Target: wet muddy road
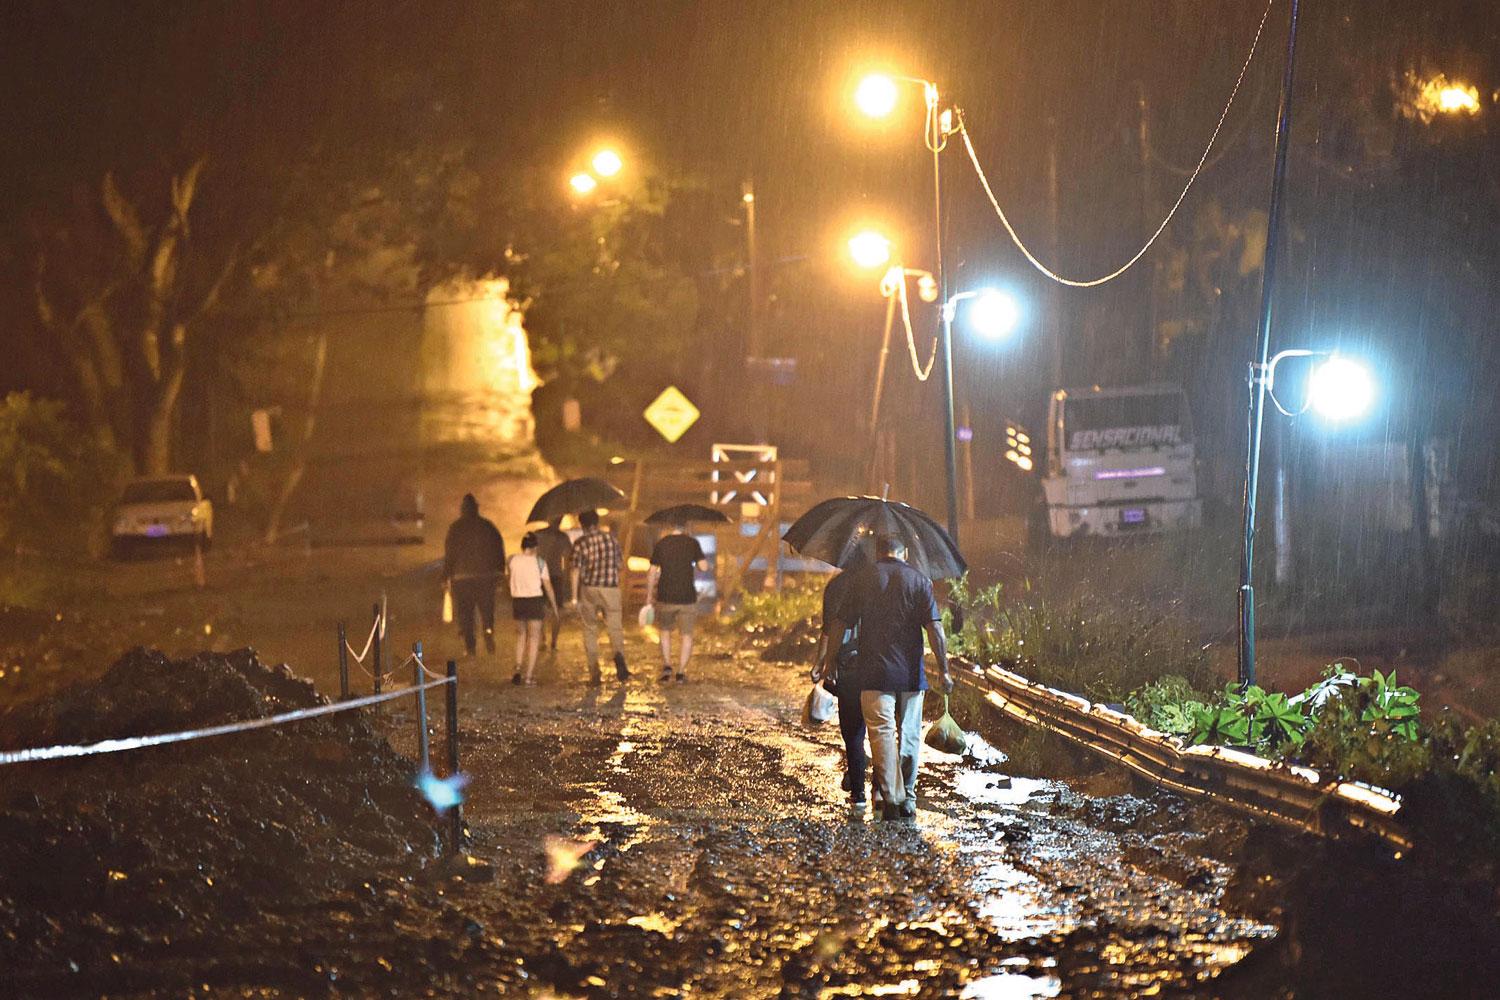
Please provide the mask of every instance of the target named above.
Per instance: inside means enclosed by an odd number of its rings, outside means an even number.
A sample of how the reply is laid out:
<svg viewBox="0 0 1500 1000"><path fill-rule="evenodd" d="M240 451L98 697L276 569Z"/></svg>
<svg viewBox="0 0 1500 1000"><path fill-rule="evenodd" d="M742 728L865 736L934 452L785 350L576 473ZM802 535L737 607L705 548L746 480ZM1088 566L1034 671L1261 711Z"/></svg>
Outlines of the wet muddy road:
<svg viewBox="0 0 1500 1000"><path fill-rule="evenodd" d="M1169 797L1138 798L1120 787L1085 796L1058 782L1008 777L1002 755L986 744L964 759L926 751L917 826L882 824L849 809L838 787L839 744L835 726L807 730L799 724L801 682L796 671L722 653L703 656L690 684L662 686L645 678L589 689L565 653L561 664L544 663L537 688L511 688L484 662L466 668L463 736L475 876L414 891L395 923L432 923L420 911L441 892L441 927L468 938L461 962L430 967L426 986L436 994L773 997L900 996L1218 996L1214 978L1274 931L1221 908L1230 870L1207 855L1216 831L1193 827L1206 821ZM378 987L379 975L349 970L364 987ZM406 719L392 714L393 737L399 741ZM415 970L393 968L393 984Z"/></svg>

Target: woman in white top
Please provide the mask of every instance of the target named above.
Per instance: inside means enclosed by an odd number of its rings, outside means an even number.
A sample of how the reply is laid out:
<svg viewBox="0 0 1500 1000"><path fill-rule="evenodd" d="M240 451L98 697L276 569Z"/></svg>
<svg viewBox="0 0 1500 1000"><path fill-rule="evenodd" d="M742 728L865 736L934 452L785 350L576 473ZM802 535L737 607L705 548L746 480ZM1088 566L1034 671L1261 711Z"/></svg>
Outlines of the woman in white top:
<svg viewBox="0 0 1500 1000"><path fill-rule="evenodd" d="M546 563L538 554L536 534L528 532L522 539L521 550L508 559L508 574L513 617L517 625L516 648L516 668L511 683L532 685L546 610L549 604L555 616L557 612L557 602Z"/></svg>

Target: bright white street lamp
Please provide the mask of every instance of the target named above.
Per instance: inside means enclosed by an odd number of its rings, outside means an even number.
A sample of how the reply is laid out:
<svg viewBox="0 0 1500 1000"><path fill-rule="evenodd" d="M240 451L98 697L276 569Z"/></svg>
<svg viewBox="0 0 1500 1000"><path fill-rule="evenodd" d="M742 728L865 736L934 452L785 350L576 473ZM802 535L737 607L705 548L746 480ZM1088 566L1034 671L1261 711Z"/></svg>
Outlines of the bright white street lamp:
<svg viewBox="0 0 1500 1000"><path fill-rule="evenodd" d="M1360 417L1369 410L1375 395L1374 381L1368 368L1357 361L1335 355L1313 369L1308 382L1308 397L1311 408L1321 416L1332 421L1345 421Z"/></svg>
<svg viewBox="0 0 1500 1000"><path fill-rule="evenodd" d="M1015 330L1020 318L1019 306L1012 296L998 290L986 290L977 295L969 307L969 322L974 331L982 337L991 341L1005 340Z"/></svg>

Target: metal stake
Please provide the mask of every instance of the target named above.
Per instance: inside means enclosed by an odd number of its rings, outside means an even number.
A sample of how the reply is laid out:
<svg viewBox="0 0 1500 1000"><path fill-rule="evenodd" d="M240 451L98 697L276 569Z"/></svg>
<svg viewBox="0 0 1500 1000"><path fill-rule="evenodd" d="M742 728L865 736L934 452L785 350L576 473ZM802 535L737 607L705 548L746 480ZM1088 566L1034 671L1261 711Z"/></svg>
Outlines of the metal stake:
<svg viewBox="0 0 1500 1000"><path fill-rule="evenodd" d="M451 780L459 774L458 693L457 682L457 661L449 659L447 662L446 711L448 763L448 775ZM451 853L459 853L462 847L462 813L461 804L456 804L451 808L449 848Z"/></svg>
<svg viewBox="0 0 1500 1000"><path fill-rule="evenodd" d="M421 762L422 769L419 773L426 774L432 771L432 763L429 758L427 744L427 689L422 686L427 680L422 675L422 644L414 641L411 645L412 660L411 665L411 682L417 686L417 757Z"/></svg>

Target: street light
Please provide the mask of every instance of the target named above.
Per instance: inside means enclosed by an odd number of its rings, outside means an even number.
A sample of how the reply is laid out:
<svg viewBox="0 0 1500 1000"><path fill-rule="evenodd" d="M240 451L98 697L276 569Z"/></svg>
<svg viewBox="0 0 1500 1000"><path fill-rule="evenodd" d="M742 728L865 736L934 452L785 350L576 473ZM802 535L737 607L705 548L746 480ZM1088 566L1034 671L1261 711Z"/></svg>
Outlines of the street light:
<svg viewBox="0 0 1500 1000"><path fill-rule="evenodd" d="M969 321L975 332L985 339L996 342L1007 339L1014 330L1020 319L1020 309L1013 297L1006 293L996 290L985 290L977 295L969 308Z"/></svg>
<svg viewBox="0 0 1500 1000"><path fill-rule="evenodd" d="M862 113L871 118L886 118L894 111L898 98L897 83L889 76L879 73L866 75L855 88L854 99L856 105Z"/></svg>
<svg viewBox="0 0 1500 1000"><path fill-rule="evenodd" d="M610 178L619 174L623 167L623 162L619 153L610 148L604 148L595 153L591 161L594 172L601 178Z"/></svg>
<svg viewBox="0 0 1500 1000"><path fill-rule="evenodd" d="M938 86L931 81L915 77L872 74L861 80L853 95L855 105L866 115L875 118L884 118L894 111L897 100L897 85L902 82L922 87L925 107L924 145L932 155L935 258L935 280L941 297L947 290L943 259L943 214L942 210L941 153L959 117L954 108L942 109ZM959 536L954 403L950 324L944 323L941 341L946 440L945 455L947 486L947 526L950 537L957 545Z"/></svg>
<svg viewBox="0 0 1500 1000"><path fill-rule="evenodd" d="M1326 419L1333 421L1345 421L1360 417L1368 411L1375 395L1374 382L1368 369L1362 364L1351 359L1334 355L1314 369L1309 379L1308 394L1310 407Z"/></svg>
<svg viewBox="0 0 1500 1000"><path fill-rule="evenodd" d="M580 196L586 196L597 190L598 182L594 176L586 172L580 172L575 174L570 178L569 183L574 192Z"/></svg>
<svg viewBox="0 0 1500 1000"><path fill-rule="evenodd" d="M1346 422L1367 413L1375 397L1374 381L1367 367L1358 361L1331 352L1302 349L1289 349L1278 352L1264 363L1250 363L1251 404L1244 504L1244 525L1239 596L1239 680L1242 685L1255 684L1253 554L1263 422L1258 418L1264 411L1264 401L1268 398L1279 412L1288 416L1296 416L1311 409L1330 421ZM1321 358L1310 373L1303 405L1294 411L1286 408L1276 396L1274 383L1277 365L1288 358Z"/></svg>
<svg viewBox="0 0 1500 1000"><path fill-rule="evenodd" d="M857 233L848 240L848 247L851 258L856 265L863 269L873 269L883 267L891 260L891 240L874 229L866 229Z"/></svg>
<svg viewBox="0 0 1500 1000"><path fill-rule="evenodd" d="M958 292L945 301L941 309L941 350L943 362L944 415L945 423L945 467L948 503L949 532L956 544L958 523L956 425L952 356L952 327L959 303L966 300L974 300L969 309L970 317L976 331L988 339L997 340L1007 335L1014 327L1019 315L1019 309L1011 297L993 288Z"/></svg>

